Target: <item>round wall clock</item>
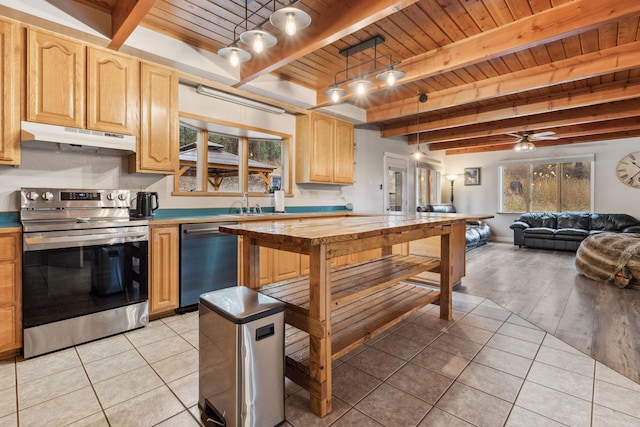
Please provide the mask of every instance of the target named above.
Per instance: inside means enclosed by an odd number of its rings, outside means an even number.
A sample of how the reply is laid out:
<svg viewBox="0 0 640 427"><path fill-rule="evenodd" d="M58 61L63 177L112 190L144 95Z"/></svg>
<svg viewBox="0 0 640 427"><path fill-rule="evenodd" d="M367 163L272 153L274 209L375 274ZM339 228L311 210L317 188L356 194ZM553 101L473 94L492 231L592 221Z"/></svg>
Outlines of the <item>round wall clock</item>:
<svg viewBox="0 0 640 427"><path fill-rule="evenodd" d="M616 169L616 173L619 180L626 185L635 188L640 188L640 152L634 152L636 153L631 153L623 157L618 163Z"/></svg>

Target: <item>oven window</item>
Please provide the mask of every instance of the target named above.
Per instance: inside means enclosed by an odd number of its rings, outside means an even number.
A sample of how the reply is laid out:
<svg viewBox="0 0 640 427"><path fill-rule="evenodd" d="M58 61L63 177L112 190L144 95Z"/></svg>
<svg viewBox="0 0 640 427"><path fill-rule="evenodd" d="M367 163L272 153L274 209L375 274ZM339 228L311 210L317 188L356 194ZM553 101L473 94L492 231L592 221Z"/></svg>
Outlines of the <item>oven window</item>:
<svg viewBox="0 0 640 427"><path fill-rule="evenodd" d="M23 322L25 328L49 323L146 301L148 292L148 275L147 270L148 242L129 243L31 251L24 252L23 269Z"/></svg>

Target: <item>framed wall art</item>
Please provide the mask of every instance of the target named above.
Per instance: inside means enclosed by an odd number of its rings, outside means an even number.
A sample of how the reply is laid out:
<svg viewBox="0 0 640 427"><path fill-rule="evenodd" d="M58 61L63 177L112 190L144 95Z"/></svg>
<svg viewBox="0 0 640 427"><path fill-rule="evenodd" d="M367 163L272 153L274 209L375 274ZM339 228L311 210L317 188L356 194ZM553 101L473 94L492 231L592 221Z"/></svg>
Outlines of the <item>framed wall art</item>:
<svg viewBox="0 0 640 427"><path fill-rule="evenodd" d="M465 186L470 185L480 185L480 169L479 167L477 168L465 168L464 171L464 184Z"/></svg>

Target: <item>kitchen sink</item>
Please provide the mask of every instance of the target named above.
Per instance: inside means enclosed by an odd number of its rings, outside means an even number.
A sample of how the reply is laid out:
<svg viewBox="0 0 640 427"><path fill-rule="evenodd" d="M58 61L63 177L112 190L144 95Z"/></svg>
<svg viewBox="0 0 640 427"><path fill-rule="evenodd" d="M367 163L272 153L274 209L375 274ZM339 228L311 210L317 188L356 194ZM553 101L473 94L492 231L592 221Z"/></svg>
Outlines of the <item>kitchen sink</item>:
<svg viewBox="0 0 640 427"><path fill-rule="evenodd" d="M265 217L278 216L282 216L291 215L291 213L285 212L265 212L261 213L250 213L224 214L218 215L218 217L231 218L237 219L246 218Z"/></svg>

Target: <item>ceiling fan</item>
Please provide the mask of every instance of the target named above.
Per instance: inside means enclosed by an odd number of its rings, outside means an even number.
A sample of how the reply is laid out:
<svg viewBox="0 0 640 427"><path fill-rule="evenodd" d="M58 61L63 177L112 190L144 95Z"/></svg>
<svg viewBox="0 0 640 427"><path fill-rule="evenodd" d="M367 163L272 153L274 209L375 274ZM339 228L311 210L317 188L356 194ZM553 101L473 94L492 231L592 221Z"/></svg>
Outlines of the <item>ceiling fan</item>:
<svg viewBox="0 0 640 427"><path fill-rule="evenodd" d="M556 140L560 138L558 136L554 136L556 132L550 131L535 133L532 131L521 131L523 132L511 133L506 134L518 138L518 139L513 148L514 151L531 151L535 149L535 146L532 141L541 140Z"/></svg>

